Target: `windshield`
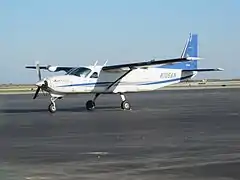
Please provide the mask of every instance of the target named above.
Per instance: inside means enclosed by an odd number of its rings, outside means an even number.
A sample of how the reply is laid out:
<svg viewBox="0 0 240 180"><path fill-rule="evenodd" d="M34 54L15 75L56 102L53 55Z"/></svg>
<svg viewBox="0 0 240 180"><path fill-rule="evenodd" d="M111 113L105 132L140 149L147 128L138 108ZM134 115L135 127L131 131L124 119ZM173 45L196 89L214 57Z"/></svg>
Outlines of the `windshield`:
<svg viewBox="0 0 240 180"><path fill-rule="evenodd" d="M85 77L92 71L88 68L82 67L78 68L77 68L67 73L69 75L73 75L81 77Z"/></svg>

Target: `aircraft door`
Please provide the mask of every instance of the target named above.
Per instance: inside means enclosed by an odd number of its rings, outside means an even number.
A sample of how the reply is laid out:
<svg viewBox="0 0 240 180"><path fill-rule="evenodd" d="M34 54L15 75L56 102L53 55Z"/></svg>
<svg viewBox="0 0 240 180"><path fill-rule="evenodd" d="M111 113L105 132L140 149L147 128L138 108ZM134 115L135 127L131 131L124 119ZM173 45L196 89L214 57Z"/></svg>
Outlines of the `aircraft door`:
<svg viewBox="0 0 240 180"><path fill-rule="evenodd" d="M98 86L96 85L98 78L98 73L97 72L93 72L87 79L87 83L88 85L86 87L86 91L90 92L92 91L96 92L94 91L97 91Z"/></svg>

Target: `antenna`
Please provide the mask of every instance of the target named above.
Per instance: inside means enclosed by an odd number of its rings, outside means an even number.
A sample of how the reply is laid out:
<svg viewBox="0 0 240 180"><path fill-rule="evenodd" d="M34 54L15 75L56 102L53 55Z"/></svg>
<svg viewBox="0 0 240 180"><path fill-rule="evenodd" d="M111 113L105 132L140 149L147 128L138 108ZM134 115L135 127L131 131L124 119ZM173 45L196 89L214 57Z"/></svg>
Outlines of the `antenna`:
<svg viewBox="0 0 240 180"><path fill-rule="evenodd" d="M107 66L106 65L108 61L109 60L106 60L103 66Z"/></svg>
<svg viewBox="0 0 240 180"><path fill-rule="evenodd" d="M94 67L97 65L98 61L97 59L95 63L94 62Z"/></svg>

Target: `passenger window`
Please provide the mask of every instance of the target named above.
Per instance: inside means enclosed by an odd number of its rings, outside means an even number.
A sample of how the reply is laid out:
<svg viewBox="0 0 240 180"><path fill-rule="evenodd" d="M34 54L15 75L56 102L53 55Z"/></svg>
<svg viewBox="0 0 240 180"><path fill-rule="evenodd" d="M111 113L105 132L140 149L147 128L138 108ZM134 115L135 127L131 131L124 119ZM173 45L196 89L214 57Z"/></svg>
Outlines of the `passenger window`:
<svg viewBox="0 0 240 180"><path fill-rule="evenodd" d="M98 74L99 73L95 72L89 77L92 78L98 78Z"/></svg>

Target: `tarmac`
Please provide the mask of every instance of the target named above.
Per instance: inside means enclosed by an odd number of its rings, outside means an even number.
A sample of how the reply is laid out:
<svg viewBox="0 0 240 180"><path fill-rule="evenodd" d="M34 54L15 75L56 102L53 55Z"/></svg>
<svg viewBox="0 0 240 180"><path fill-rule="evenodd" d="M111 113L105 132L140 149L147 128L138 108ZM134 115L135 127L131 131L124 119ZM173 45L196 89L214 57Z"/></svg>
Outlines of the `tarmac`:
<svg viewBox="0 0 240 180"><path fill-rule="evenodd" d="M0 95L0 137L1 141L0 156L0 180L7 180L83 180L104 180L108 179L133 180L191 180L231 180L240 179L240 111L239 107L240 99L240 88L221 89L165 90L154 92L130 94L126 94L132 106L132 111L124 111L120 109L120 97L116 95L106 95L100 96L96 103L95 111L90 112L85 109L85 102L93 96L89 95L79 95L57 100L57 111L54 115L47 111L50 97L41 95L36 100L32 99L32 94Z"/></svg>

